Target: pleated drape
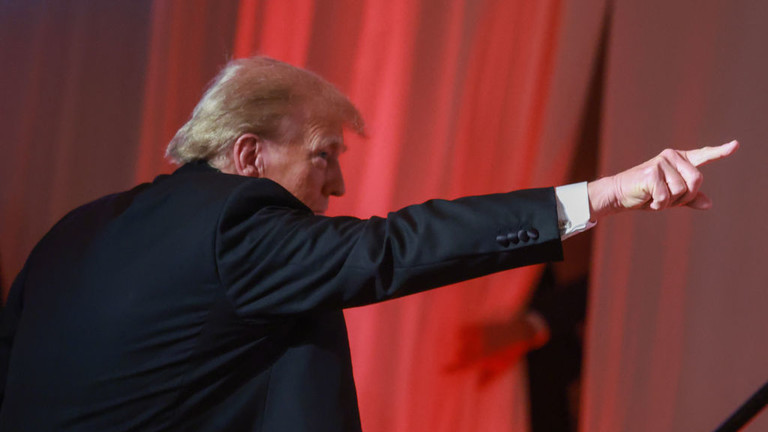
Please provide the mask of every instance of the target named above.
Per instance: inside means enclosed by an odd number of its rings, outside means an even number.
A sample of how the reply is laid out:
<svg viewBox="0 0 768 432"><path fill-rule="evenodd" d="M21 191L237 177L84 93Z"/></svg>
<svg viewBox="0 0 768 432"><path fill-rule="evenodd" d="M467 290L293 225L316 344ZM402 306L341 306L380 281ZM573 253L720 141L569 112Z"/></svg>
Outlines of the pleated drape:
<svg viewBox="0 0 768 432"><path fill-rule="evenodd" d="M329 213L368 217L426 200L557 184L565 181L574 152L603 14L604 2L476 0L252 0L230 1L200 0L140 0L132 2L9 0L0 2L0 107L0 142L4 151L0 166L0 266L4 291L38 238L69 209L102 195L124 189L174 169L162 156L167 142L188 117L205 86L227 59L260 53L309 68L333 82L357 104L367 120L369 138L347 137L350 150L343 158L348 194L332 203ZM522 310L540 269L527 268L375 306L348 311L349 329L364 428L368 431L437 431L526 430L527 422L523 366L511 365L487 381L477 367L451 372L449 365L461 347L461 329L468 325L507 319Z"/></svg>

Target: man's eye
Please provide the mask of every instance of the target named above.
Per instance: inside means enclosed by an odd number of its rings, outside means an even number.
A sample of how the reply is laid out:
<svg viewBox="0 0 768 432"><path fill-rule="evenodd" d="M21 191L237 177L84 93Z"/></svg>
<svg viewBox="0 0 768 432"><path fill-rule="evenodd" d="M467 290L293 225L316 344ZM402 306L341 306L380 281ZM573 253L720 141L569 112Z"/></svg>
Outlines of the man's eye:
<svg viewBox="0 0 768 432"><path fill-rule="evenodd" d="M330 155L330 153L326 151L321 151L317 153L317 156L323 159L328 159Z"/></svg>

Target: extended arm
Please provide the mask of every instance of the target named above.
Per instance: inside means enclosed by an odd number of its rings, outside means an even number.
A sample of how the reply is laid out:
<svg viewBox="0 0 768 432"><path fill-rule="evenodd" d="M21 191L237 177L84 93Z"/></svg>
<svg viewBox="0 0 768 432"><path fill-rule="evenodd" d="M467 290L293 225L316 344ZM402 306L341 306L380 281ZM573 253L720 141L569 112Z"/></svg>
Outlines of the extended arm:
<svg viewBox="0 0 768 432"><path fill-rule="evenodd" d="M553 189L543 189L465 198L453 201L435 200L402 209L384 218L359 219L347 217L322 217L278 201L263 207L265 191L276 198L282 189L272 189L246 187L236 193L222 216L217 255L221 278L235 307L243 316L262 318L363 305L401 296L515 267L561 259L560 241ZM262 208L254 212L254 204Z"/></svg>

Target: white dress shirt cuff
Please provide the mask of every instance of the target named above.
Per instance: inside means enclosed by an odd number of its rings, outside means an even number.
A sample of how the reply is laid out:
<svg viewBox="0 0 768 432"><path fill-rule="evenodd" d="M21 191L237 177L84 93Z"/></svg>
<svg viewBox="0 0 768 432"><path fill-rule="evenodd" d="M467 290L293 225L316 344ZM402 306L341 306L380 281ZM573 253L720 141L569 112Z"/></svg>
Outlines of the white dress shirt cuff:
<svg viewBox="0 0 768 432"><path fill-rule="evenodd" d="M562 186L555 187L555 191L557 202L557 208L558 224L560 231L561 241L580 232L586 231L595 225L595 222L590 221L590 212L587 186L587 182L583 182Z"/></svg>

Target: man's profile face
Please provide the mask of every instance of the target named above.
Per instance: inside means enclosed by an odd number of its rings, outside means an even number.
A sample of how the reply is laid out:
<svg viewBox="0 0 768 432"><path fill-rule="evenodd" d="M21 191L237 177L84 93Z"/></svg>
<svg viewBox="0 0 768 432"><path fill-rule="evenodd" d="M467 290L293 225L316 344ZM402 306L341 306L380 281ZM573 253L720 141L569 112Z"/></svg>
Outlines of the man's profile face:
<svg viewBox="0 0 768 432"><path fill-rule="evenodd" d="M265 168L263 176L276 182L285 188L317 214L323 214L327 209L330 196L342 196L346 190L339 161L340 156L346 149L343 142L342 126L318 125L311 126L303 139L299 138L295 142L287 143L266 142L262 150L265 161Z"/></svg>

